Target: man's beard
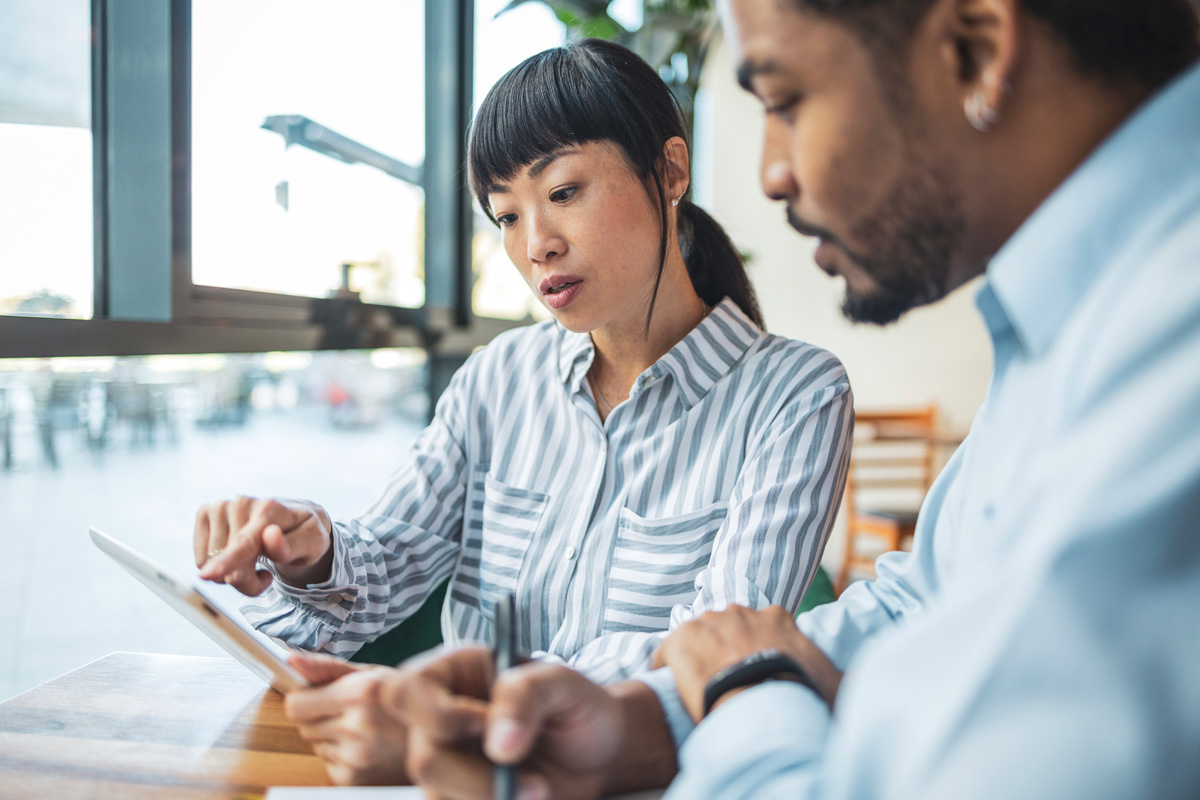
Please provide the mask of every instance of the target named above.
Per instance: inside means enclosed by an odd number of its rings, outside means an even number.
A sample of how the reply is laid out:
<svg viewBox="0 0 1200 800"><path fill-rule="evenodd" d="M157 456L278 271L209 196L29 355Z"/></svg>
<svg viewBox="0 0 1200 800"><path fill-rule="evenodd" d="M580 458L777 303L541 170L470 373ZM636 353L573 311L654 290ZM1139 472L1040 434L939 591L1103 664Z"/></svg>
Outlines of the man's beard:
<svg viewBox="0 0 1200 800"><path fill-rule="evenodd" d="M897 320L910 309L942 299L952 288L952 262L960 247L965 227L962 204L949 179L937 169L921 163L914 157L909 160L909 167L873 212L852 227L853 240L860 244L853 250L829 232L805 225L788 210L789 224L803 234L819 236L836 244L843 254L861 267L875 283L871 290L854 292L848 285L841 311L850 321L885 325Z"/></svg>

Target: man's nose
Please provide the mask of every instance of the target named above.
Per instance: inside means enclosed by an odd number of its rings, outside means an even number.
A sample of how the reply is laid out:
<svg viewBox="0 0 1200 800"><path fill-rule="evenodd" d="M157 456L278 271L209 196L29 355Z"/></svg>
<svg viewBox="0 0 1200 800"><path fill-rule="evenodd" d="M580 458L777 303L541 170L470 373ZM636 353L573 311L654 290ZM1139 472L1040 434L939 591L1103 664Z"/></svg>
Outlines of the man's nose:
<svg viewBox="0 0 1200 800"><path fill-rule="evenodd" d="M791 154L788 147L787 132L786 127L768 117L764 130L760 180L765 195L774 200L793 200L799 195L799 187L791 160Z"/></svg>

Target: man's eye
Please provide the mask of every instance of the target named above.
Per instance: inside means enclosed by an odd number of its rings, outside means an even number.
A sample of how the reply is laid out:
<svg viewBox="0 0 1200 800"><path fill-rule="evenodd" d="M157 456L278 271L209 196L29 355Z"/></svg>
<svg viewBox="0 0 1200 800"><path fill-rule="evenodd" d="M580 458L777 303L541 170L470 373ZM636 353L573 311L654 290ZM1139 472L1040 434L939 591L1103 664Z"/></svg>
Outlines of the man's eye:
<svg viewBox="0 0 1200 800"><path fill-rule="evenodd" d="M566 187L556 190L550 194L551 201L557 203L563 203L570 199L576 192L576 187Z"/></svg>
<svg viewBox="0 0 1200 800"><path fill-rule="evenodd" d="M793 96L774 104L764 103L764 109L766 114L770 116L775 116L787 119L794 117L801 100L800 96Z"/></svg>

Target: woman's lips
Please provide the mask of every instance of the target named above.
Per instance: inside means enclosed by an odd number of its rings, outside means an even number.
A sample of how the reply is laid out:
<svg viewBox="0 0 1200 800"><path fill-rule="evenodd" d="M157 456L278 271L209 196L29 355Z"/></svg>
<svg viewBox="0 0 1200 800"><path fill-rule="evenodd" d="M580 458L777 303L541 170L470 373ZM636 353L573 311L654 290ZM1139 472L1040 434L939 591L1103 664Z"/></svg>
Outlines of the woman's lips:
<svg viewBox="0 0 1200 800"><path fill-rule="evenodd" d="M552 285L543 290L543 297L550 308L557 310L564 308L572 302L582 287L583 280L566 280Z"/></svg>

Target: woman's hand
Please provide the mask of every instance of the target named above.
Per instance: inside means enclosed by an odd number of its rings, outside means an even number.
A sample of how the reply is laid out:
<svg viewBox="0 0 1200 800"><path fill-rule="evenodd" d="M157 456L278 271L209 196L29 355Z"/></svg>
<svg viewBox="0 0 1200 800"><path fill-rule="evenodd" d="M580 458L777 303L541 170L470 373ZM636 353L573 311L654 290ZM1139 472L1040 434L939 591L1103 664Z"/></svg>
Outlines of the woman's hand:
<svg viewBox="0 0 1200 800"><path fill-rule="evenodd" d="M402 676L400 669L352 664L329 656L309 654L292 654L288 663L307 678L316 688L294 690L288 694L285 704L286 713L298 725L300 734L312 744L314 752L323 759L330 778L339 785L395 785L409 783L405 768L407 729L389 710L383 696L387 686Z"/></svg>
<svg viewBox="0 0 1200 800"><path fill-rule="evenodd" d="M804 668L821 698L832 708L839 688L842 675L819 648L799 631L791 614L778 605L756 611L736 604L721 611L710 611L680 626L663 643L653 656L653 668L671 667L680 696L690 715L698 722L703 715L703 695L708 682L723 669L763 650L776 649L789 656ZM735 690L724 697L729 698L739 690Z"/></svg>
<svg viewBox="0 0 1200 800"><path fill-rule="evenodd" d="M326 512L318 505L304 501L283 501L241 497L202 506L197 513L194 531L194 556L203 579L230 584L246 595L257 596L267 589L272 579L270 572L256 568L257 558L264 556L274 562L281 578L289 584L300 587L329 580L332 562L332 525Z"/></svg>

